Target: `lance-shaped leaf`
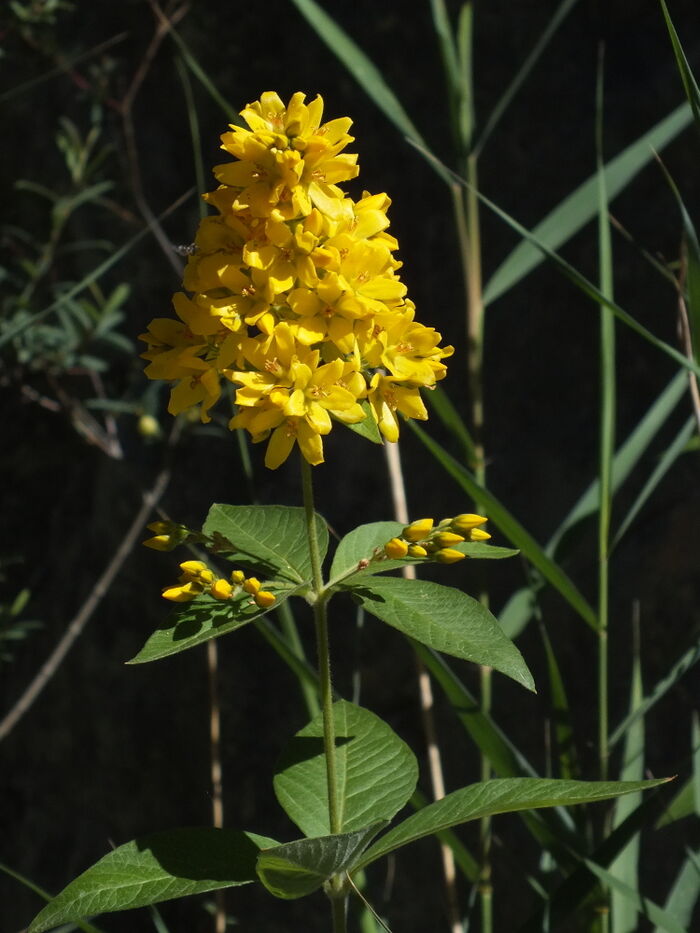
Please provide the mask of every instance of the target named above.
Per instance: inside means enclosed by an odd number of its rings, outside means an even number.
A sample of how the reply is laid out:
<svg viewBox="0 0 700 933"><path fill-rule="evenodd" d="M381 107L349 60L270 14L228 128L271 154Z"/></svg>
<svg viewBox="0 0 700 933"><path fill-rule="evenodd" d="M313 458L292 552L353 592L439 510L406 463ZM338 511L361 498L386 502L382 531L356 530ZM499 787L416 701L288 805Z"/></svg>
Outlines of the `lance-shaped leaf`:
<svg viewBox="0 0 700 933"><path fill-rule="evenodd" d="M247 832L208 828L189 828L152 834L130 842L113 850L72 882L41 911L30 926L31 933L42 933L59 925L102 913L137 908L167 900L256 881L256 859L260 848L277 845L274 840Z"/></svg>
<svg viewBox="0 0 700 933"><path fill-rule="evenodd" d="M304 509L299 507L269 506L241 506L214 504L210 509L202 530L207 536L219 536L231 545L221 550L229 560L247 566L262 568L271 576L279 576L296 584L300 584L309 580L311 576L311 566ZM321 516L315 515L315 528L321 561L325 555L328 545L328 531L326 523Z"/></svg>
<svg viewBox="0 0 700 933"><path fill-rule="evenodd" d="M382 821L354 832L300 840L261 851L257 861L257 874L268 891L277 897L285 899L295 899L312 893L333 875L352 869L366 847L386 822Z"/></svg>
<svg viewBox="0 0 700 933"><path fill-rule="evenodd" d="M152 634L138 653L127 664L146 663L178 653L213 638L219 637L235 630L279 607L291 595L296 592L296 588L281 589L278 585L269 584L274 590L276 601L271 607L260 609L249 594L244 593L234 599L221 601L204 594L173 612Z"/></svg>
<svg viewBox="0 0 700 933"><path fill-rule="evenodd" d="M381 548L392 538L400 536L405 526L395 521L385 521L362 525L352 530L341 540L335 553L330 573L331 583L338 578L345 580L356 573L365 575L380 573L399 568L407 564L422 564L431 563L430 558L419 558L389 559L381 557ZM479 542L465 541L451 546L471 558L490 559L497 559L518 555L518 550L499 547ZM365 566L366 560L371 562ZM380 553L374 554L379 549Z"/></svg>
<svg viewBox="0 0 700 933"><path fill-rule="evenodd" d="M418 773L417 761L409 747L379 717L367 710L346 701L337 701L333 708L336 738L337 803L343 832L357 830L379 820L390 820L407 802L415 789ZM326 768L323 738L323 720L320 714L294 737L277 766L274 784L277 799L289 816L306 836L320 836L330 833Z"/></svg>
<svg viewBox="0 0 700 933"><path fill-rule="evenodd" d="M479 602L456 589L425 581L370 576L346 589L356 597L366 611L414 639L434 649L463 659L490 666L534 691L534 681L518 649L503 633L493 615Z"/></svg>
<svg viewBox="0 0 700 933"><path fill-rule="evenodd" d="M633 782L593 782L530 778L505 778L478 783L456 791L422 809L388 832L366 851L355 867L363 868L398 848L424 837L465 822L503 813L554 806L565 806L603 800L653 787L663 783L669 779Z"/></svg>

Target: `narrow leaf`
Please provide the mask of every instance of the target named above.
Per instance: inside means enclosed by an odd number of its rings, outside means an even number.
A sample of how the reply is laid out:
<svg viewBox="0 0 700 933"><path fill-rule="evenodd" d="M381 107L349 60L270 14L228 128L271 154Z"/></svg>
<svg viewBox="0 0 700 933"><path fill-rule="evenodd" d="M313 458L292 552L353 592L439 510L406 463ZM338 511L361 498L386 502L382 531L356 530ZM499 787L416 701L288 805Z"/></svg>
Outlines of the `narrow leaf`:
<svg viewBox="0 0 700 933"><path fill-rule="evenodd" d="M342 832L354 831L378 820L390 820L408 801L415 788L418 775L417 761L409 747L379 717L367 710L346 701L337 701L333 707L336 741L337 800ZM319 715L295 736L277 766L274 781L275 794L284 810L306 836L320 836L330 833L326 765L323 740L323 717Z"/></svg>
<svg viewBox="0 0 700 933"><path fill-rule="evenodd" d="M352 868L371 840L386 823L379 822L354 832L300 840L260 851L257 862L257 874L268 891L278 898L295 899L312 893L333 875Z"/></svg>
<svg viewBox="0 0 700 933"><path fill-rule="evenodd" d="M566 242L596 215L598 209L597 196L598 181L597 172L561 202L532 230L532 241L519 244L495 272L486 285L484 293L484 304L490 304L525 277L530 271L543 261L545 250L533 244L536 239L547 250L554 250ZM684 103L606 165L604 171L608 199L612 201L653 157L654 151L659 152L679 134L692 120L691 108Z"/></svg>
<svg viewBox="0 0 700 933"><path fill-rule="evenodd" d="M481 603L456 589L425 581L371 576L348 588L366 611L414 639L435 649L476 663L488 665L510 677L534 692L534 681L518 649L502 632L495 618Z"/></svg>
<svg viewBox="0 0 700 933"><path fill-rule="evenodd" d="M222 829L194 828L157 833L132 841L113 850L71 883L45 907L30 925L29 933L41 933L60 924L107 912L126 910L176 898L252 882L256 880L255 864L259 848L276 844L273 840L250 833Z"/></svg>
<svg viewBox="0 0 700 933"><path fill-rule="evenodd" d="M584 859L586 866L602 881L612 889L613 895L619 895L613 899L613 903L620 903L620 899L629 904L635 914L634 925L631 929L637 929L636 915L638 914L659 925L661 929L670 933L687 933L687 929L676 922L676 920L663 909L647 898L642 896L638 890L625 883L613 874L589 859Z"/></svg>
<svg viewBox="0 0 700 933"><path fill-rule="evenodd" d="M241 506L213 504L210 509L202 530L207 535L220 535L232 547L221 552L231 561L265 568L268 573L279 575L294 583L304 583L311 578L311 562L307 539L304 509L299 507L269 506ZM328 545L328 531L326 523L321 516L315 515L316 533L321 561L325 555Z"/></svg>
<svg viewBox="0 0 700 933"><path fill-rule="evenodd" d="M597 628L596 614L573 583L559 566L546 554L544 550L493 494L479 484L469 470L457 461L424 431L412 422L407 423L443 467L467 493L473 499L480 502L489 518L560 593L593 629Z"/></svg>
<svg viewBox="0 0 700 933"><path fill-rule="evenodd" d="M687 856L678 874L664 905L665 912L670 915L686 930L691 929L692 918L700 892L700 848L694 851L688 850ZM666 927L656 926L654 933L663 933Z"/></svg>
<svg viewBox="0 0 700 933"><path fill-rule="evenodd" d="M505 778L478 783L451 793L413 815L381 837L360 859L357 867L364 867L395 850L416 840L462 823L502 813L553 806L566 806L603 800L663 784L667 779L638 782L604 782L564 781L534 778Z"/></svg>
<svg viewBox="0 0 700 933"><path fill-rule="evenodd" d="M696 123L700 128L700 90L691 70L668 10L665 0L660 0L662 10L673 48L678 70L682 81L685 93L693 113Z"/></svg>

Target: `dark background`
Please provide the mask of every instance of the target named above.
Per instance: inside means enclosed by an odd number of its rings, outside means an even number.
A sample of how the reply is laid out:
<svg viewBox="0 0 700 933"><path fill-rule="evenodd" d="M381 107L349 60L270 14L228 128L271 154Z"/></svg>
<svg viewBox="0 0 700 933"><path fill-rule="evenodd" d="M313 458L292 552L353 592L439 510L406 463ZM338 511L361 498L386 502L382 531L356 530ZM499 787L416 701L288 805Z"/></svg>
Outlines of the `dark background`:
<svg viewBox="0 0 700 933"><path fill-rule="evenodd" d="M137 548L47 689L3 744L0 768L0 860L53 893L109 849L144 832L209 822L208 705L204 648L144 667L124 667L166 612L158 591L173 579L174 557ZM33 403L22 386L51 397L46 372L19 365L4 350L0 487L3 491L2 585L8 602L25 585L32 595L26 615L43 622L0 668L0 708L9 710L85 599L117 546L163 458L163 442L141 438L133 414L118 418L125 459L111 460L77 434L68 416ZM449 194L430 167L396 132L288 1L258 5L199 0L177 27L198 60L235 111L265 91L322 93L328 118L351 115L362 174L350 193L387 191L392 198L391 230L400 240L403 278L423 320L457 348L444 388L465 416L463 294ZM546 264L488 309L486 352L486 440L490 488L542 543L596 472L598 391L596 308ZM606 40L605 154L612 157L679 104L683 92L659 9L648 3L578 3L487 145L479 167L482 191L529 227L594 171L594 90L599 41ZM149 3L134 0L118 4L78 2L28 39L9 12L3 13L2 86L9 90L125 30L129 36L109 51L3 102L3 244L11 264L24 260L16 226L44 235L48 222L46 202L11 187L18 177L58 186L66 173L54 141L59 115L87 128L92 107L103 113L103 137L111 146L103 176L117 180L110 197L125 209L122 218L89 205L71 222L119 246L139 228L138 212L118 107L154 33ZM698 626L698 518L697 452L678 461L613 558L611 696L613 724L624 714L628 687L632 601L640 602L645 684L654 684L691 643ZM281 747L306 718L294 679L251 627L220 643L226 824L282 838L295 837L271 792L270 776ZM353 1L324 4L376 64L438 156L453 165L445 89L427 3ZM163 42L134 103L135 136L145 198L156 215L194 183L192 147L173 43ZM339 605L333 636L338 688L349 696L354 663L362 670L362 702L385 718L419 755L426 784L411 652L396 633L369 620L358 637L352 607ZM223 430L188 427L177 448L164 508L176 519L198 526L212 501L249 502L235 439ZM340 535L358 523L391 517L382 452L338 428L326 441L326 463L314 471L319 509ZM494 2L476 4L475 107L483 120L538 37L555 4ZM558 596L546 592L542 607L571 695L584 777L595 777L595 645L593 635ZM444 910L434 842L426 841L399 857L387 908L381 868L368 889L396 932L436 928ZM677 258L681 231L678 211L660 169L652 163L612 205L612 212L646 250L669 261ZM166 315L178 279L157 243L148 237L107 275L107 283L132 285L121 332L134 341L154 316ZM657 335L677 346L675 294L629 244L615 238L616 301ZM674 374L673 363L640 339L618 327L618 438L623 439ZM496 822L496 930L510 930L535 905L521 866L537 869L537 853L516 818ZM655 776L688 768L690 713L698 699L691 673L648 718L647 766ZM411 514L441 516L470 508L409 431L401 441ZM276 903L251 887L230 893L227 905L243 930L327 929L323 901ZM536 698L498 677L495 682L496 719L544 772L546 689ZM656 834L642 855L642 878L649 896L662 903L692 833L687 820ZM698 219L698 137L691 127L663 152L665 163ZM449 790L478 778L478 755L445 709L441 722ZM254 447L255 493L260 502L298 504L300 496L294 462L271 474ZM595 527L584 526L570 543L564 567L592 602L595 598ZM41 906L38 897L0 875L0 931L20 930ZM115 354L104 377L111 398L139 399L147 390L137 349L132 356ZM221 160L218 138L228 121L195 80L194 89L206 169ZM483 214L483 253L486 279L517 241L501 220ZM684 405L615 503L620 518L691 408ZM695 0L675 0L671 12L691 63L698 72L699 19ZM564 246L562 254L586 275L596 279L596 233L591 225ZM486 568L495 612L525 577L516 560ZM199 899L162 907L172 931L212 928ZM190 243L199 217L195 197L163 224L173 243ZM532 625L519 644L538 682L546 682L541 645ZM106 930L151 930L144 911L99 921ZM102 256L61 257L61 275L77 282ZM91 394L83 374L62 372L59 383L76 398ZM474 569L458 567L435 578L476 590ZM459 663L461 676L475 688L475 672ZM475 849L477 830L466 828L461 837ZM168 431L165 392L156 406ZM451 445L435 418L428 430Z"/></svg>

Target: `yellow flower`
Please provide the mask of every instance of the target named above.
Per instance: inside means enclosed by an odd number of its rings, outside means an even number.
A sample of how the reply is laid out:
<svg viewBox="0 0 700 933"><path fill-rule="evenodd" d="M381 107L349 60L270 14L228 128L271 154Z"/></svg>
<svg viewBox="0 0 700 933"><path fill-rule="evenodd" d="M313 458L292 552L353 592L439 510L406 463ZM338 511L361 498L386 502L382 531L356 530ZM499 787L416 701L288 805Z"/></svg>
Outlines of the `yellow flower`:
<svg viewBox="0 0 700 933"><path fill-rule="evenodd" d="M187 293L176 294L173 303L178 320L157 318L142 337L146 342L147 377L173 383L168 410L174 415L198 406L202 422L221 396L221 377L235 383L237 412L228 427L249 430L254 442L269 441L264 462L272 469L282 464L296 443L305 459L314 465L323 462L323 437L331 431L333 419L350 425L368 417L364 399L384 438L396 442L399 434L398 414L423 420L428 414L419 393L444 377L452 347L440 348L440 334L414 320L415 309L398 274L397 241L388 231L389 196L364 192L356 202L338 186L358 175L357 156L342 152L351 141L349 117L323 122L323 102L319 96L310 102L298 91L287 103L270 90L242 111L247 127L232 126L222 137L222 147L234 160L213 168L220 186L204 198L219 214L201 220L183 278ZM149 547L170 546L156 534Z"/></svg>
<svg viewBox="0 0 700 933"><path fill-rule="evenodd" d="M269 608L277 600L273 593L263 590L259 590L254 596L254 600L257 606L261 608Z"/></svg>
<svg viewBox="0 0 700 933"><path fill-rule="evenodd" d="M485 541L490 539L491 535L479 528L475 528L470 531L470 539L473 541Z"/></svg>

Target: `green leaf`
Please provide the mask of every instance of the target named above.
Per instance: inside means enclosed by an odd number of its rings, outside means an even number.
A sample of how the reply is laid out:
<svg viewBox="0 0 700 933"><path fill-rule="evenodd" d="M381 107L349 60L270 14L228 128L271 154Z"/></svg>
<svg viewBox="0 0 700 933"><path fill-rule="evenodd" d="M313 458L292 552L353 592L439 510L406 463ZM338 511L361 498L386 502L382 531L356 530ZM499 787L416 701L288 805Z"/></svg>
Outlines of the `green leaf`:
<svg viewBox="0 0 700 933"><path fill-rule="evenodd" d="M367 710L346 701L338 701L333 706L336 740L337 797L342 831L347 832L362 828L377 820L389 820L407 803L415 788L418 775L417 761L409 747L379 717ZM323 717L319 715L296 735L278 763L274 780L274 787L277 798L284 810L306 836L320 836L330 833L326 768L323 739Z"/></svg>
<svg viewBox="0 0 700 933"><path fill-rule="evenodd" d="M219 534L231 544L233 550L224 552L226 557L231 561L263 568L272 575L278 575L296 584L307 582L311 576L311 564L306 532L305 509L298 507L272 506L241 506L214 504L210 509L202 530L208 536ZM324 558L328 545L328 529L324 519L316 513L315 520L320 559Z"/></svg>
<svg viewBox="0 0 700 933"><path fill-rule="evenodd" d="M400 847L427 836L465 822L508 812L554 806L566 806L603 800L663 784L667 779L637 782L601 782L569 781L533 778L505 778L478 783L453 792L416 813L387 833L368 849L358 863L357 868L363 868Z"/></svg>
<svg viewBox="0 0 700 933"><path fill-rule="evenodd" d="M638 896L630 898L626 887L636 893L639 883L640 834L636 834L622 850L608 868L623 887L613 886L611 898L612 914L612 933L633 933L637 928ZM644 724L641 718L634 721L627 730L624 748L624 758L620 774L621 780L640 780L644 772ZM638 631L634 632L633 661L630 691L630 715L634 714L642 703L643 693ZM617 800L614 808L613 827L620 825L641 802L641 792L624 796Z"/></svg>
<svg viewBox="0 0 700 933"><path fill-rule="evenodd" d="M677 66L687 98L693 113L696 124L700 127L700 90L694 77L672 21L665 0L660 0L662 11L664 16L676 59Z"/></svg>
<svg viewBox="0 0 700 933"><path fill-rule="evenodd" d="M300 840L261 851L257 861L257 874L268 891L278 898L295 899L312 893L333 875L351 868L374 836L386 823L382 821L354 832Z"/></svg>
<svg viewBox="0 0 700 933"><path fill-rule="evenodd" d="M667 898L664 908L665 912L673 917L686 931L691 928L692 918L700 891L700 848L693 851L687 849L687 856L676 878ZM653 933L663 933L665 927L657 926Z"/></svg>
<svg viewBox="0 0 700 933"><path fill-rule="evenodd" d="M248 594L241 594L237 598L226 601L217 600L207 595L202 595L173 612L152 634L138 653L126 663L135 664L150 662L175 654L233 631L280 607L289 596L296 592L295 588L282 589L276 584L274 590L276 601L272 606L266 609L259 608Z"/></svg>
<svg viewBox="0 0 700 933"><path fill-rule="evenodd" d="M566 574L494 495L478 483L472 473L456 460L424 431L413 422L409 420L408 425L448 473L468 495L482 506L489 518L560 593L593 629L597 630L597 621L595 612Z"/></svg>
<svg viewBox="0 0 700 933"><path fill-rule="evenodd" d="M456 589L425 581L371 576L347 589L359 600L366 611L414 639L435 649L463 659L491 666L534 692L533 679L518 649L502 632L495 618L481 603Z"/></svg>
<svg viewBox="0 0 700 933"><path fill-rule="evenodd" d="M398 129L403 134L420 141L421 137L399 101L385 81L381 72L357 45L314 0L293 0L296 7L333 53L347 68L352 76L363 88L368 95Z"/></svg>
<svg viewBox="0 0 700 933"><path fill-rule="evenodd" d="M157 833L134 840L113 850L72 882L39 913L29 928L30 933L41 933L58 925L98 914L141 907L162 901L252 882L256 880L255 863L260 848L277 844L274 840L254 834L239 831L207 828L190 828Z"/></svg>
<svg viewBox="0 0 700 933"><path fill-rule="evenodd" d="M692 120L691 108L685 104L680 106L617 156L606 164L604 169L605 183L609 201L613 200L648 162L680 133ZM587 223L595 217L598 209L598 177L596 173L563 200L532 231L532 237L549 249L554 250L566 242ZM530 242L521 242L495 272L486 285L484 293L484 305L490 304L521 280L534 268L541 263L544 257L542 251Z"/></svg>
<svg viewBox="0 0 700 933"><path fill-rule="evenodd" d="M695 803L693 781L689 778L680 788L666 808L664 812L657 822L656 829L670 824L676 821L695 814Z"/></svg>
<svg viewBox="0 0 700 933"><path fill-rule="evenodd" d="M619 904L622 900L629 905L634 914L634 926L628 928L637 930L636 913L657 924L660 928L668 933L687 933L687 927L681 925L669 913L647 898L642 896L638 890L625 883L590 859L584 859L586 866L607 886L612 888L613 904Z"/></svg>
<svg viewBox="0 0 700 933"><path fill-rule="evenodd" d="M344 424L344 426L373 443L383 445L384 441L374 417L371 412L369 403L364 401L359 404L365 412L366 416L364 420L356 423L351 423L343 422L337 419L338 423Z"/></svg>

